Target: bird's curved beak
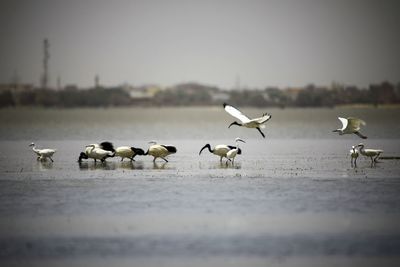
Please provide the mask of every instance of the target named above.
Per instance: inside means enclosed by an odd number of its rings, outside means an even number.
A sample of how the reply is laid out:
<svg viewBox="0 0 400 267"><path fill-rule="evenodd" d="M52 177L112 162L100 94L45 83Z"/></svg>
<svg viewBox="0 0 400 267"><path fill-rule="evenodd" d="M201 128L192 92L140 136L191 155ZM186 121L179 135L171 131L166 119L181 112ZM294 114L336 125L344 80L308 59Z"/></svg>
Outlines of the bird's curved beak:
<svg viewBox="0 0 400 267"><path fill-rule="evenodd" d="M244 140L240 139L236 140L238 141L242 141L240 142L246 143Z"/></svg>
<svg viewBox="0 0 400 267"><path fill-rule="evenodd" d="M229 128L233 125L240 125L235 121L231 123L228 127Z"/></svg>

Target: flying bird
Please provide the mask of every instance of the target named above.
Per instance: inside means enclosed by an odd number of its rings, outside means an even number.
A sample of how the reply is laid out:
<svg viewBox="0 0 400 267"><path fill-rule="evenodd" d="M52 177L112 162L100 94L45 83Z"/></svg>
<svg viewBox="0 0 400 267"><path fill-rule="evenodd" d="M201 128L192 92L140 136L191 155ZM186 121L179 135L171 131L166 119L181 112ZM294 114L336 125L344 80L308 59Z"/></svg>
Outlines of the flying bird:
<svg viewBox="0 0 400 267"><path fill-rule="evenodd" d="M46 160L48 158L52 161L50 162L54 162L52 158L52 157L56 151L55 149L37 149L34 143L33 142L28 146L31 146L35 154L37 154L37 160Z"/></svg>
<svg viewBox="0 0 400 267"><path fill-rule="evenodd" d="M333 132L337 132L340 134L338 135L349 134L355 134L361 138L363 139L367 139L367 136L365 136L359 132L361 125L365 126L366 125L365 121L362 120L354 117L350 117L346 118L338 117L342 124L342 128L334 130L333 131Z"/></svg>
<svg viewBox="0 0 400 267"><path fill-rule="evenodd" d="M175 146L167 145L162 145L158 144L154 141L150 141L149 144L152 144L144 155L150 155L154 157L153 162L155 162L157 158L162 158L165 162L169 162L168 161L165 157L171 154L173 154L177 152L177 150Z"/></svg>
<svg viewBox="0 0 400 267"><path fill-rule="evenodd" d="M265 127L264 123L268 121L271 117L271 115L266 113L262 114L262 116L258 118L252 119L249 118L236 108L228 104L224 103L223 106L226 112L237 119L241 121L239 123L235 121L231 123L228 127L229 128L233 125L241 126L249 128L255 128L259 131L263 138L265 138L265 136L263 132L262 132L260 128L265 128Z"/></svg>

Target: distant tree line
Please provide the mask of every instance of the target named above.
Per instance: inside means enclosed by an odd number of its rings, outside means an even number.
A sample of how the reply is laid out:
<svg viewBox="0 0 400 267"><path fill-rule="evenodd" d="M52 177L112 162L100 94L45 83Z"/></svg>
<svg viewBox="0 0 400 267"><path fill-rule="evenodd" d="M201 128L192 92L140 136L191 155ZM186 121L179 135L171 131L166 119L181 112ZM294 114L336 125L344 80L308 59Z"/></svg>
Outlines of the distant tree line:
<svg viewBox="0 0 400 267"><path fill-rule="evenodd" d="M396 85L386 82L378 84L373 84L366 88L359 88L355 86L349 86L338 84L333 84L329 87L319 87L311 84L301 88L294 88L282 89L270 87L264 89L242 90L222 90L216 87L193 83L181 84L173 87L160 90L148 98L133 98L123 87L82 89L74 87L69 87L62 90L38 89L17 91L12 89L1 89L0 94L0 107L23 106L64 107L70 108L75 107L100 107L123 106L173 106L218 105L225 102L240 106L269 107L333 107L338 105L361 104L381 105L386 104L400 104L400 82Z"/></svg>

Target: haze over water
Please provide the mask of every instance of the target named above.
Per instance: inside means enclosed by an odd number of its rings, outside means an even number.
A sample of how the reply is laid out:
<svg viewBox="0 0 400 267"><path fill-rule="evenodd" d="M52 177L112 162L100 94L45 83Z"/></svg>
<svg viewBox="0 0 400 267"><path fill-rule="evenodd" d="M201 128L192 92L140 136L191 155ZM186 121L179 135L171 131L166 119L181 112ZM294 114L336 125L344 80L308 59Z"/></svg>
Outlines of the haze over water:
<svg viewBox="0 0 400 267"><path fill-rule="evenodd" d="M1 130L0 184L0 263L24 266L207 266L219 266L397 266L400 261L400 230L398 226L400 221L400 165L398 160L383 160L372 168L369 159L359 158L357 168L351 168L348 152L351 146L362 141L368 147L385 149L384 156L400 156L398 109L243 109L251 118L267 111L273 115L263 130L268 138L263 139L255 129L226 128L234 120L219 107L207 108L174 108L50 109L0 109ZM107 163L95 165L92 160L79 164L75 161L85 145L106 140L113 142L115 146L129 145L147 149L149 140L175 145L179 152L169 157L169 164L158 160L154 165L151 157L137 157L135 162L120 162L118 157L107 159ZM234 137L242 137L247 142L241 145L244 154L238 156L234 165L219 162L219 158L205 151L199 156L198 151L206 144L234 144ZM339 136L331 131L339 127L338 115L360 117L368 122L362 131L369 138L363 141L356 136ZM38 162L27 144L33 141L40 147L56 147L55 162Z"/></svg>

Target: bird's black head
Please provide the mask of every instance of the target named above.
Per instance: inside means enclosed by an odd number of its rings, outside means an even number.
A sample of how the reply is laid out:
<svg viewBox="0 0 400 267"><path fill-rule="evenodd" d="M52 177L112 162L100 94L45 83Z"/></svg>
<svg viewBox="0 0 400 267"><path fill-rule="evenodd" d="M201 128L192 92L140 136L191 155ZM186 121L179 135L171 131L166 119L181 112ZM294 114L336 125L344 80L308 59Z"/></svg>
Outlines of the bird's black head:
<svg viewBox="0 0 400 267"><path fill-rule="evenodd" d="M242 126L242 125L235 121L231 123L228 127L229 128L233 125Z"/></svg>
<svg viewBox="0 0 400 267"><path fill-rule="evenodd" d="M131 150L137 155L145 155L145 153L143 149L139 148L131 147Z"/></svg>
<svg viewBox="0 0 400 267"><path fill-rule="evenodd" d="M202 151L206 148L208 148L208 149L210 152L211 154L212 152L210 144L206 144L199 152L199 156L200 155Z"/></svg>
<svg viewBox="0 0 400 267"><path fill-rule="evenodd" d="M241 155L242 153L242 151L239 147L238 149L238 154Z"/></svg>
<svg viewBox="0 0 400 267"><path fill-rule="evenodd" d="M88 159L88 156L83 152L81 152L79 156L78 161L80 164L82 161L82 159Z"/></svg>

